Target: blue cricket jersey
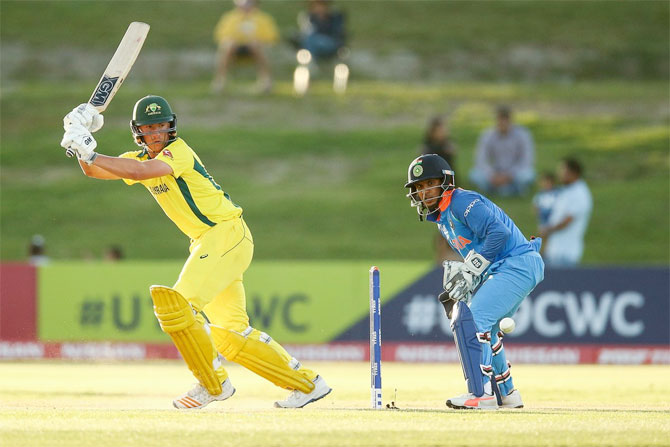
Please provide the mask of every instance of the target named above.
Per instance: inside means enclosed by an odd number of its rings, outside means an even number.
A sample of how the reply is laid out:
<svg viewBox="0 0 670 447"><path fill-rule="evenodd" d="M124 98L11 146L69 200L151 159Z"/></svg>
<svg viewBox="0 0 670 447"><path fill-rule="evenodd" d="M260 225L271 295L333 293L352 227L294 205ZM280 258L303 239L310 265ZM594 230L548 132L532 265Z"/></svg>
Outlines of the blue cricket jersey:
<svg viewBox="0 0 670 447"><path fill-rule="evenodd" d="M455 250L465 259L471 249L482 255L493 264L501 259L534 251L539 251L540 239L528 241L515 224L497 205L479 193L458 188L444 193L439 204L439 213L430 214L427 219L436 223L442 235Z"/></svg>

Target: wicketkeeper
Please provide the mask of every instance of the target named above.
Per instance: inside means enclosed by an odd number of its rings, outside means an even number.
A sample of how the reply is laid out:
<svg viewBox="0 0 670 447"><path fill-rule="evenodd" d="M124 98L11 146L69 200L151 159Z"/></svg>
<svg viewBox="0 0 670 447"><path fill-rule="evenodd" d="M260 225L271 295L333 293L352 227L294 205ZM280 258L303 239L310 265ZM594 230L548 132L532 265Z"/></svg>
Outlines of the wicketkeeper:
<svg viewBox="0 0 670 447"><path fill-rule="evenodd" d="M232 396L235 391L220 358L236 362L277 385L292 391L287 399L274 403L277 408L300 408L327 395L331 390L322 377L305 368L269 335L250 326L242 278L253 257L253 238L242 216L242 209L232 201L207 171L197 154L177 134L176 117L165 98L147 95L135 104L130 125L135 143L142 148L116 157L99 154L95 151L97 143L91 134L103 126L103 117L89 104L81 104L64 118L65 133L60 146L75 150L84 174L97 179L120 179L129 185L140 183L145 186L167 215L191 240L190 254L174 287L151 286L151 294L155 313L164 332L169 335L199 383L191 390L172 401L175 407L181 409L201 408L213 401L222 401Z"/></svg>
<svg viewBox="0 0 670 447"><path fill-rule="evenodd" d="M451 325L469 393L446 400L447 406L457 409L472 409L521 408L523 404L519 391L514 388L509 364L506 360L502 342L503 334L499 328L499 320L513 315L523 300L544 277L544 264L539 252L541 239L527 240L511 219L495 204L479 193L455 187L454 173L448 163L436 154L421 155L409 164L407 184L411 206L416 208L421 220L425 219L436 223L443 237L463 257L464 261L445 261L443 293L439 296L451 321Z"/></svg>

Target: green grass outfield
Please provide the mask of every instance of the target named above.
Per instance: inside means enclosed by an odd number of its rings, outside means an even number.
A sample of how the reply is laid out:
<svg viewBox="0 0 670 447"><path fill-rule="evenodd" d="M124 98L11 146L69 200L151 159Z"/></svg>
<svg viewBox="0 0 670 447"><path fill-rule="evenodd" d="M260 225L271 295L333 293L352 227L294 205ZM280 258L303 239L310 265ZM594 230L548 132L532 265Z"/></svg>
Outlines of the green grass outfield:
<svg viewBox="0 0 670 447"><path fill-rule="evenodd" d="M553 169L561 156L576 155L586 164L586 178L594 193L595 205L584 254L585 264L670 264L670 222L668 68L670 42L666 28L670 3L661 1L370 1L335 1L347 13L352 72L347 95L336 98L328 81L330 70L325 68L305 99L295 98L290 87L296 58L285 39L296 29L296 15L306 4L302 1L263 1L261 7L276 18L283 40L270 53L276 83L271 96L250 95L253 67L234 70L224 96L214 97L209 90L214 58L213 26L231 2L209 1L0 1L0 85L0 260L25 260L28 241L36 233L46 236L48 254L55 259L101 258L108 245L120 244L128 259L184 259L189 241L170 223L141 186L128 188L118 183L86 180L60 148L62 115L89 97L122 32L131 20L145 20L153 27L130 76L106 112L106 125L97 135L100 153L115 154L135 148L127 128L133 103L148 93L166 96L178 115L179 132L198 152L211 174L242 207L256 240L256 259L432 259L435 227L419 224L402 187L409 161L416 155L425 125L432 114L448 114L459 151L456 167L458 185L469 187L466 179L478 133L492 122L491 108L502 101L512 105L520 122L529 127L536 138L538 171ZM537 231L529 198L496 200L527 236Z"/></svg>
<svg viewBox="0 0 670 447"><path fill-rule="evenodd" d="M564 1L521 2L517 1L385 1L337 0L334 5L347 13L348 41L357 64L366 58L376 62L396 58L397 62L391 65L413 80L418 75L435 78L435 71L466 79L597 79L662 79L667 77L669 44L667 33L668 2L659 1L610 1L602 2ZM75 59L69 50L76 49L88 52L111 47L110 41L114 41L131 20L147 21L152 28L143 53L154 50L187 51L214 51L212 31L221 14L232 7L231 1L171 1L158 4L154 1L117 1L112 8L107 1L26 1L2 0L0 33L9 58L16 51L28 52L30 56L24 63L3 68L18 77L35 79L52 74L43 72L45 65L62 72ZM297 29L296 16L306 6L303 0L287 1L263 1L260 7L274 17L284 40ZM285 71L292 58L285 40L271 54ZM56 65L46 60L66 48L65 60ZM184 77L184 70L167 70L160 74L164 77ZM178 55L171 63L189 69ZM210 70L199 69L199 76L209 76ZM403 67L408 59L412 68ZM284 57L276 55L284 50Z"/></svg>
<svg viewBox="0 0 670 447"><path fill-rule="evenodd" d="M105 127L96 134L100 153L113 154L136 149L129 132L128 117L136 99L150 92L168 97L178 117L179 133L195 148L211 174L245 210L245 217L254 235L257 259L431 259L435 225L420 224L403 188L408 164L416 156L425 123L433 113L448 113L458 152L456 165L457 183L468 188L467 176L479 132L492 123L492 107L499 102L512 103L519 121L530 128L536 141L538 171L553 170L561 156L576 155L583 161L594 198L594 212L587 235L584 261L591 264L668 264L670 214L668 85L664 82L614 82L562 84L445 83L412 83L353 80L346 97L335 97L327 83L318 83L306 98L294 98L289 82L278 82L272 95L259 97L245 93L246 85L233 86L231 95L211 97L207 82L139 83L130 81L121 89L105 115ZM63 114L90 95L91 83L12 82L3 85L2 104L0 200L0 259L24 259L30 235L40 233L46 237L48 254L56 259L99 258L107 246L120 243L129 259L184 259L188 241L164 215L143 187L86 179L74 160L65 158L60 147ZM529 236L537 230L529 197L495 200Z"/></svg>
<svg viewBox="0 0 670 447"><path fill-rule="evenodd" d="M0 446L15 446L225 446L433 446L437 445L564 446L597 445L608 446L667 445L670 438L669 368L665 366L598 366L516 365L513 370L516 384L523 393L526 409L486 412L449 410L444 405L445 399L463 391L462 377L459 365L386 363L382 366L385 402L392 400L396 389L398 410L369 411L369 365L365 363L310 363L335 390L326 398L302 410L281 410L272 408L273 401L284 397L286 393L236 365L229 365L229 371L237 392L229 401L214 403L202 411L181 412L171 408L171 399L185 391L192 378L184 365L177 361L157 362L139 363L0 363Z"/></svg>

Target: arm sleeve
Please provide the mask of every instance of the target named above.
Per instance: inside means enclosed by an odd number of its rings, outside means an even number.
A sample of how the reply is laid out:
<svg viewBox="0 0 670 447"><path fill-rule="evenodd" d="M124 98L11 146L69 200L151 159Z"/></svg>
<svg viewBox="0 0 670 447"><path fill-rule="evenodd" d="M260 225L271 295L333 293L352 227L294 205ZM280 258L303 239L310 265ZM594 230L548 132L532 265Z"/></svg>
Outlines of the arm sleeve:
<svg viewBox="0 0 670 447"><path fill-rule="evenodd" d="M137 150L139 151L132 151L126 152L118 156L121 158L137 159L137 156L143 151ZM132 185L138 183L140 183L140 181L131 179L124 179L126 178L122 179L127 185Z"/></svg>
<svg viewBox="0 0 670 447"><path fill-rule="evenodd" d="M481 249L480 254L488 260L492 262L503 248L511 234L510 230L504 225L484 203L477 195L468 195L460 196L452 205L452 209L456 218L467 225L477 237L485 241Z"/></svg>
<svg viewBox="0 0 670 447"><path fill-rule="evenodd" d="M169 165L173 171L172 175L176 178L181 177L186 170L194 167L194 159L192 154L184 145L170 144L154 159L162 161Z"/></svg>

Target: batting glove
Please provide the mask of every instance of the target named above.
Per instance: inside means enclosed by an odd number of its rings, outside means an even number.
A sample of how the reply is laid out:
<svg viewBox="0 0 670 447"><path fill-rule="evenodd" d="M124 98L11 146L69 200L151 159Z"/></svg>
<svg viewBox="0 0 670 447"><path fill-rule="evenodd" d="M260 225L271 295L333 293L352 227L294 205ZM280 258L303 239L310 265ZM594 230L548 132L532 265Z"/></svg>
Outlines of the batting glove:
<svg viewBox="0 0 670 447"><path fill-rule="evenodd" d="M94 149L97 147L97 143L89 131L83 126L79 124L72 124L66 131L61 142L61 146L71 153L71 151L75 151L80 159L90 165L94 161L97 156Z"/></svg>
<svg viewBox="0 0 670 447"><path fill-rule="evenodd" d="M104 125L104 118L95 107L88 103L84 103L76 107L63 118L63 126L66 131L74 124L78 124L82 126L92 133L97 131Z"/></svg>
<svg viewBox="0 0 670 447"><path fill-rule="evenodd" d="M461 263L461 265L458 270L454 272L454 275L445 282L444 285L445 292L449 294L450 298L459 301L464 301L466 302L470 300L472 293L479 283L479 277L467 271Z"/></svg>

